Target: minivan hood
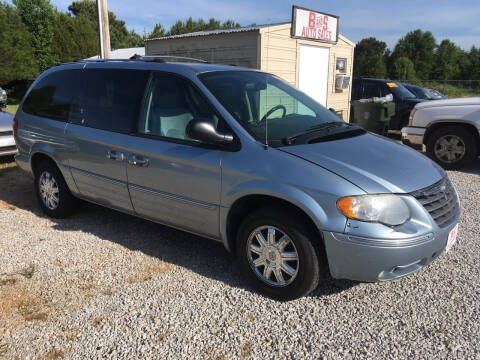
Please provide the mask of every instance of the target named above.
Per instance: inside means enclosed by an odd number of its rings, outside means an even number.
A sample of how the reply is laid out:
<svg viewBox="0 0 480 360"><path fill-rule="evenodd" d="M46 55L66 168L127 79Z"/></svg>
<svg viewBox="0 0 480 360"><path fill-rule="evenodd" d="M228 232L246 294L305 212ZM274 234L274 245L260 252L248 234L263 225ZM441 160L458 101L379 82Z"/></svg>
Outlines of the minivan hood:
<svg viewBox="0 0 480 360"><path fill-rule="evenodd" d="M362 135L344 139L316 143L282 147L278 149L318 165L344 178L369 193L407 193L424 188L437 182L444 176L444 171L428 158L412 149L386 138L369 133Z"/></svg>

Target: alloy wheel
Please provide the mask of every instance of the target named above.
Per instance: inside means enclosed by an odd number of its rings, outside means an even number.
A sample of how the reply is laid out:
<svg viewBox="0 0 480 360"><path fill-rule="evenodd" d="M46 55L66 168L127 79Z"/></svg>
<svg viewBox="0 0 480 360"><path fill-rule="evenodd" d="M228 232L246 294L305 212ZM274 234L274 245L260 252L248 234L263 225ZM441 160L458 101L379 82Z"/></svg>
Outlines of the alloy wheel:
<svg viewBox="0 0 480 360"><path fill-rule="evenodd" d="M39 185L38 183L39 188L40 196L44 206L50 210L54 210L58 207L59 203L59 190L58 183L50 172L44 171L39 178Z"/></svg>
<svg viewBox="0 0 480 360"><path fill-rule="evenodd" d="M272 286L282 287L291 284L297 276L299 268L299 259L297 250L293 242L288 235L281 230L273 226L266 225L256 228L249 236L246 250L249 263L252 269L259 278L266 283Z"/></svg>

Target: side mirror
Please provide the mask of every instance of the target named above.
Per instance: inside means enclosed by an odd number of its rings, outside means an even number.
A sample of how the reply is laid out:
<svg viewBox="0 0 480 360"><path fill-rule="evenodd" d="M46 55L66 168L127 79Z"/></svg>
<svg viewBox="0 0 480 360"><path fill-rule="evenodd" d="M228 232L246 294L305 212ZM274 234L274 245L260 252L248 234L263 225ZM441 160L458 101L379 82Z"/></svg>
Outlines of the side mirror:
<svg viewBox="0 0 480 360"><path fill-rule="evenodd" d="M233 135L229 134L225 134L218 131L214 126L210 119L202 118L196 118L189 122L186 128L186 135L193 139L202 141L207 143L214 144L225 145L233 142Z"/></svg>
<svg viewBox="0 0 480 360"><path fill-rule="evenodd" d="M335 109L333 108L329 108L328 110L337 116L338 116L338 115Z"/></svg>

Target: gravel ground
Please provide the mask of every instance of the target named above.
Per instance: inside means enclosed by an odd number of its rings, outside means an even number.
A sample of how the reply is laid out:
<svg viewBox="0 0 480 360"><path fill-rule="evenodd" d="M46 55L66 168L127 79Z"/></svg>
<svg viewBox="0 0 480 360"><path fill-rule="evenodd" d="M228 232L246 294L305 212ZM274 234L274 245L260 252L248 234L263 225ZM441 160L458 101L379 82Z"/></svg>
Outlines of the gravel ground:
<svg viewBox="0 0 480 360"><path fill-rule="evenodd" d="M0 169L0 358L16 359L99 358L173 358L232 359L321 358L334 359L377 358L480 359L480 239L478 221L480 217L480 172L478 163L474 168L448 174L456 185L462 200L463 209L457 243L450 252L422 271L397 281L385 283L360 283L327 279L313 295L287 303L276 302L253 292L241 277L233 258L217 243L96 206L86 205L69 220L52 220L43 216L35 202L31 182L16 169Z"/></svg>

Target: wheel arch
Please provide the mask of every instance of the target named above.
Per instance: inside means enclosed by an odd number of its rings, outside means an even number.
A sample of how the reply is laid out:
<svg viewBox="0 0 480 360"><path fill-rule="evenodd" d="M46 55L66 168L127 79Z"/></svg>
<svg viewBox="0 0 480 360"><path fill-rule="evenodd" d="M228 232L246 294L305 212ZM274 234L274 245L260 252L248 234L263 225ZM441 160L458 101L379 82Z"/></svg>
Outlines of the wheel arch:
<svg viewBox="0 0 480 360"><path fill-rule="evenodd" d="M474 125L472 123L459 121L449 120L444 120L440 121L437 121L429 125L426 130L423 139L423 144L427 144L430 137L434 132L443 127L450 126L455 126L460 127L472 132L474 136L476 141L477 147L480 151L480 138L479 129Z"/></svg>
<svg viewBox="0 0 480 360"><path fill-rule="evenodd" d="M222 207L221 220L221 231L224 244L228 251L232 252L235 248L236 236L236 232L244 218L251 212L262 207L270 207L287 209L294 212L305 219L319 234L320 240L320 231L327 222L327 216L325 211L315 199L306 193L294 188L284 185L284 191L273 190L264 187L261 191L255 185L256 191L248 189L252 191L242 191L232 198L227 206ZM275 184L276 188L280 185Z"/></svg>
<svg viewBox="0 0 480 360"><path fill-rule="evenodd" d="M56 162L51 155L45 152L41 151L38 151L31 154L30 159L30 166L34 175L35 176L38 166L41 162L48 162L54 165L61 172L60 168L57 164Z"/></svg>

